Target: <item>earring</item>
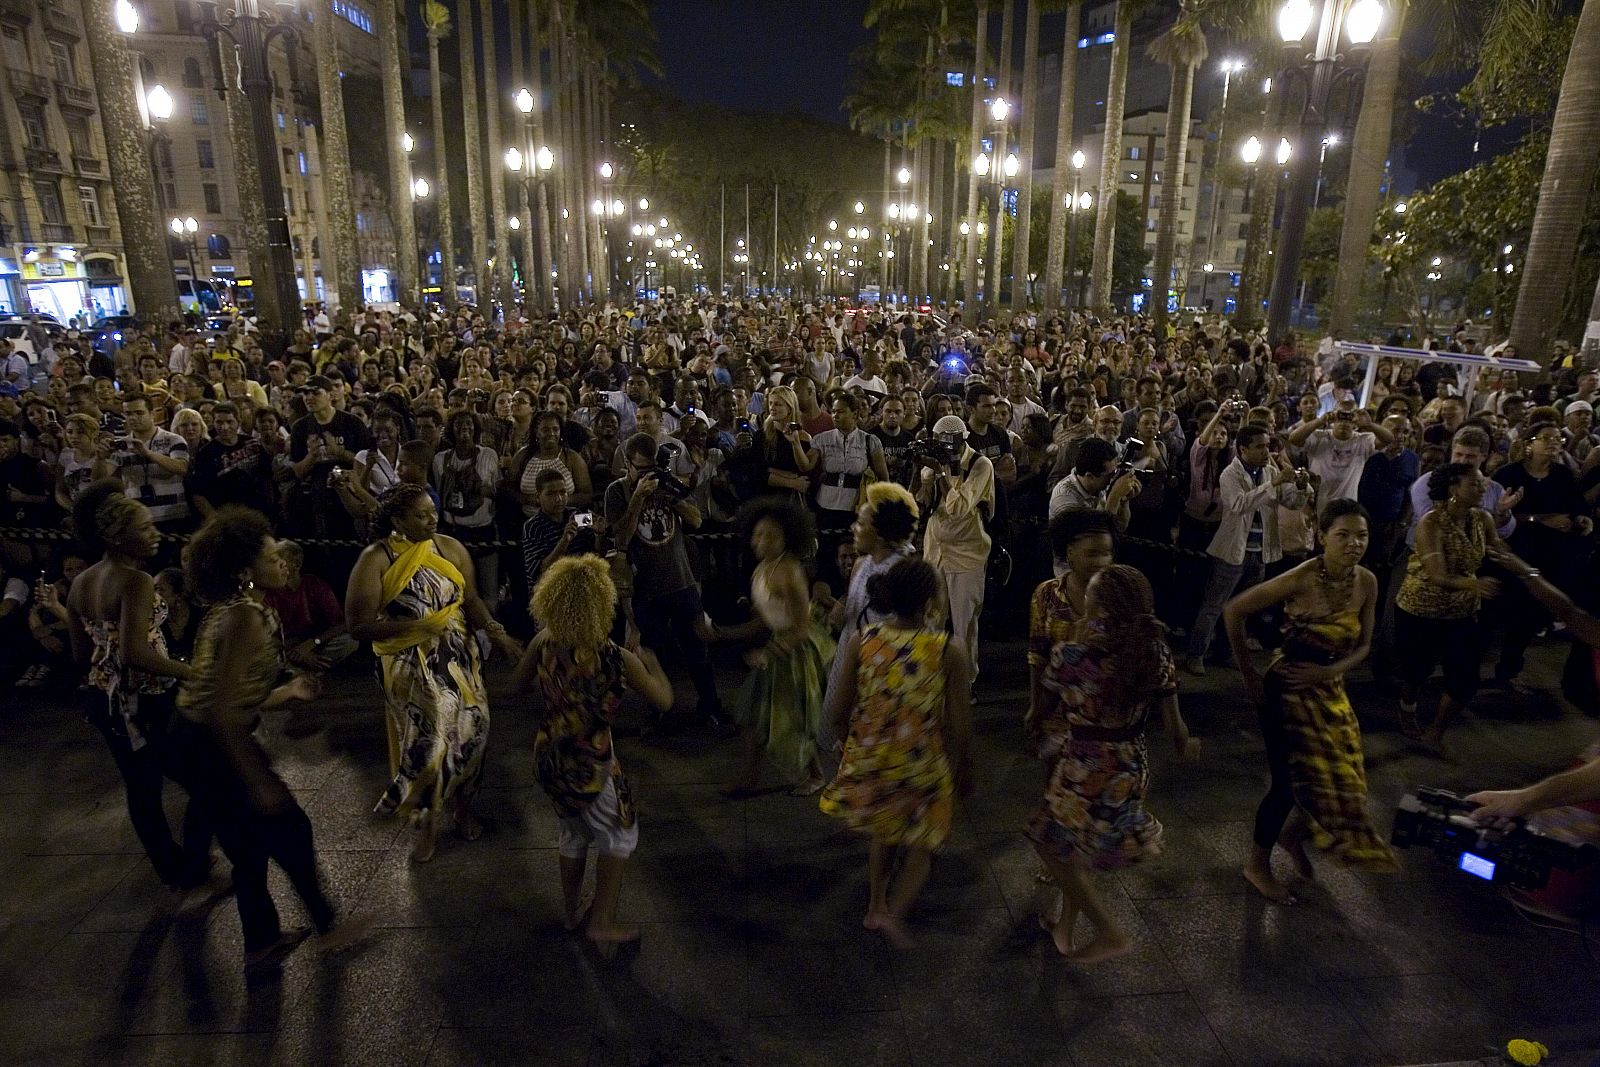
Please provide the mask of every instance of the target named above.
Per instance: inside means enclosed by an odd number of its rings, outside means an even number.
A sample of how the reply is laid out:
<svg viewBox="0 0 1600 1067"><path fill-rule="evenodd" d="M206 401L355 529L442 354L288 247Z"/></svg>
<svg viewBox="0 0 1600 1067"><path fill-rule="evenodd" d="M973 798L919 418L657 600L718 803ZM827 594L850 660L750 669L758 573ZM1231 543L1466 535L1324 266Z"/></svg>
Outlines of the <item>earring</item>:
<svg viewBox="0 0 1600 1067"><path fill-rule="evenodd" d="M240 593L248 593L254 590L255 584L251 578L247 577L242 582L240 588Z"/></svg>

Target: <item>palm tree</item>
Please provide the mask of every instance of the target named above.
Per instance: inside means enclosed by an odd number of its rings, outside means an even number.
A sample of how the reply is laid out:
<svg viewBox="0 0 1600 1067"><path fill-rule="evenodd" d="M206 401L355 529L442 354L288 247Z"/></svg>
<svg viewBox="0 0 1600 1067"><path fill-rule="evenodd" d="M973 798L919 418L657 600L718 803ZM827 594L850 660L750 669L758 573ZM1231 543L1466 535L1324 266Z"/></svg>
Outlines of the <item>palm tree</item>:
<svg viewBox="0 0 1600 1067"><path fill-rule="evenodd" d="M1019 139L1022 164L1018 180L1017 211L1013 255L1013 280L1011 306L1014 311L1025 308L1028 301L1028 277L1030 258L1033 159L1035 141L1038 74L1040 0L1029 0L1025 24L1022 105Z"/></svg>
<svg viewBox="0 0 1600 1067"><path fill-rule="evenodd" d="M972 84L972 100L969 148L965 161L959 161L956 171L958 175L966 172L967 194L965 219L969 228L963 261L964 307L972 322L977 320L979 221L979 180L970 168L982 150L983 104L989 9L988 0L979 0L977 16Z"/></svg>
<svg viewBox="0 0 1600 1067"><path fill-rule="evenodd" d="M495 20L496 6L483 0L476 0L483 54L487 138L486 174L489 180L491 225L493 248L487 291L480 299L499 299L503 316L510 316L513 301L511 278L511 248L508 238L506 184L502 163L501 89L497 69Z"/></svg>
<svg viewBox="0 0 1600 1067"><path fill-rule="evenodd" d="M456 257L453 222L450 205L442 78L439 57L439 41L450 33L451 25L449 10L437 0L423 0L422 17L427 36L430 76L435 176L434 187L442 266L441 297L445 306L453 309L457 302Z"/></svg>
<svg viewBox="0 0 1600 1067"><path fill-rule="evenodd" d="M1133 20L1133 6L1130 0L1119 0L1116 13L1106 100L1098 202L1102 205L1116 205L1126 93L1126 78L1129 61ZM1116 211L1103 209L1095 215L1094 242L1089 294L1089 306L1102 315L1109 314L1112 304L1111 287Z"/></svg>
<svg viewBox="0 0 1600 1067"><path fill-rule="evenodd" d="M1195 69L1207 56L1207 44L1204 32L1186 5L1182 5L1175 23L1150 45L1150 56L1170 67L1171 79L1164 144L1165 165L1157 226L1157 237L1152 271L1155 331L1158 337L1163 336L1168 320L1168 299L1177 234L1178 218L1184 191Z"/></svg>
<svg viewBox="0 0 1600 1067"><path fill-rule="evenodd" d="M471 281L478 305L486 305L493 297L486 275L488 255L489 231L485 223L483 177L483 144L477 95L477 63L471 0L459 0L458 13L460 20L457 35L460 63L460 93L463 123L463 140L467 189L468 224L472 253Z"/></svg>
<svg viewBox="0 0 1600 1067"><path fill-rule="evenodd" d="M234 178L241 190L260 189L261 183L249 102L240 83L240 67L236 46L228 42L223 45L223 66L225 81L224 105L226 109L228 135L234 163ZM297 307L282 308L278 286L262 283L263 277L259 264L271 264L271 253L264 202L260 196L241 196L239 200L244 243L255 280L252 296L259 321L289 325L296 321Z"/></svg>
<svg viewBox="0 0 1600 1067"><path fill-rule="evenodd" d="M135 91L134 60L115 21L113 0L84 0L84 10L95 88L103 123L117 222L122 240L132 306L143 315L153 317L171 314L179 306L167 236L156 210L155 188Z"/></svg>
<svg viewBox="0 0 1600 1067"><path fill-rule="evenodd" d="M321 245L324 280L332 274L333 304L351 314L359 306L362 290L354 213L350 185L350 162L335 19L329 0L320 0L311 23L319 91L322 174L328 209L329 232L324 234Z"/></svg>
<svg viewBox="0 0 1600 1067"><path fill-rule="evenodd" d="M533 192L540 247L539 259L533 269L533 280L528 291L530 296L547 308L554 309L558 264L565 266L564 257L557 257L553 221L557 209L547 180L538 177L536 160L526 160L527 173L536 178ZM532 114L534 151L548 144L545 116L547 106L543 83L540 8L540 0L528 0L527 24L529 36L528 80L534 103Z"/></svg>
<svg viewBox="0 0 1600 1067"><path fill-rule="evenodd" d="M1001 199L998 195L990 206L988 226L990 245L987 255L988 281L983 302L984 310L991 314L1001 306L1001 297L1005 274L1003 264L1003 217ZM1003 0L999 72L996 84L997 97L1011 98L1011 82L1015 0ZM1000 162L1006 157L1007 139L1003 128L994 143L991 173L997 183L997 191L1003 187L1004 172Z"/></svg>
<svg viewBox="0 0 1600 1067"><path fill-rule="evenodd" d="M1600 159L1600 0L1586 0L1579 17L1564 71L1513 320L1509 338L1519 353L1545 356L1560 323L1563 300L1572 277L1577 245L1586 217L1588 203Z"/></svg>
<svg viewBox="0 0 1600 1067"><path fill-rule="evenodd" d="M403 140L407 133L401 59L402 50L406 57L405 68L409 73L410 57L405 35L399 30L404 24L395 0L378 0L376 7L385 131L387 136L386 153L389 170L389 194L391 218L396 246L396 260L392 265L395 281L395 297L400 300L411 300L417 296L417 237L410 179L410 164Z"/></svg>
<svg viewBox="0 0 1600 1067"><path fill-rule="evenodd" d="M1082 0L1072 0L1067 4L1058 95L1059 106L1054 152L1054 170L1043 301L1044 308L1053 309L1059 305L1066 251L1065 245L1068 219L1075 206L1067 202L1071 169L1078 38L1082 19Z"/></svg>

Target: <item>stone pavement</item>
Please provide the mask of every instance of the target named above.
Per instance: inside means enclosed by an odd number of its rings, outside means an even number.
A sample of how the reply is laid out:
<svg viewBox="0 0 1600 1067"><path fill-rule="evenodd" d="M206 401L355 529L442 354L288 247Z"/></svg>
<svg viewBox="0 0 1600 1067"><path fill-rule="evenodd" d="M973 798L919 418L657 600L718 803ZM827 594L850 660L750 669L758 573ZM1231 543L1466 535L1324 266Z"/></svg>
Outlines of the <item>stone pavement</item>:
<svg viewBox="0 0 1600 1067"><path fill-rule="evenodd" d="M859 925L865 902L865 842L818 813L815 802L778 793L732 803L716 796L738 762L736 741L619 742L642 809L642 841L622 895L623 918L645 924L642 942L609 963L560 929L554 818L530 771L530 719L496 670L495 727L481 810L491 830L473 846L446 838L430 865L410 866L401 828L369 815L385 771L380 700L366 670L340 675L323 699L268 724L269 742L313 822L330 895L347 912L373 915L379 927L360 947L330 959L309 943L288 960L280 982L248 992L241 977L238 923L222 862L210 885L183 897L158 885L131 834L112 762L62 693L9 696L0 719L0 995L0 1046L10 1064L526 1064L1181 1065L1412 1064L1486 1060L1514 1036L1543 1040L1568 1064L1585 1064L1600 1043L1600 970L1573 935L1531 926L1484 885L1411 851L1399 877L1358 876L1327 864L1299 907L1275 908L1248 894L1238 872L1266 772L1256 731L1231 671L1185 682L1184 710L1206 748L1198 764L1175 764L1158 734L1151 806L1168 829L1165 856L1105 880L1113 906L1138 943L1130 957L1091 969L1063 963L1033 923L1038 900L1031 852L1020 832L1042 788L1041 766L1023 754L1019 724L1025 681L1020 645L989 647L984 700L977 713L979 783L910 923L917 945L897 952ZM1435 761L1402 742L1371 685L1357 684L1377 819L1386 828L1396 799L1416 782L1459 788L1511 785L1555 769L1594 737L1596 725L1548 696L1517 706L1504 694L1486 692L1454 735L1458 763ZM286 923L304 921L282 877L273 872ZM1554 678L1551 650L1541 650L1539 676Z"/></svg>

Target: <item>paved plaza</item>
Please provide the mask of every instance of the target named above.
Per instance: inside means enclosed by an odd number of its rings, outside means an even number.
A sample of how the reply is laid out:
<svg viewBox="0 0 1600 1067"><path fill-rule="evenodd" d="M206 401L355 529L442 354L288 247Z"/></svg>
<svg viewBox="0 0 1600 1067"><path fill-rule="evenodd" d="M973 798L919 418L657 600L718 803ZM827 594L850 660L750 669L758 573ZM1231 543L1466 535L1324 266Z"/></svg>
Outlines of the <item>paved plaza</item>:
<svg viewBox="0 0 1600 1067"><path fill-rule="evenodd" d="M161 887L136 846L110 757L62 695L8 695L0 720L4 802L0 810L0 1042L7 1064L627 1064L1036 1065L1329 1065L1494 1062L1509 1037L1541 1039L1567 1064L1587 1064L1600 1046L1600 970L1574 935L1533 927L1486 886L1419 852L1404 853L1400 876L1357 876L1327 865L1296 908L1276 908L1249 894L1238 872L1266 773L1260 743L1231 671L1185 682L1184 711L1206 747L1199 763L1176 765L1158 734L1151 806L1167 828L1165 856L1107 880L1113 906L1138 943L1131 956L1092 969L1063 963L1033 920L1040 898L1023 826L1042 789L1042 768L1022 750L1022 648L989 645L977 722L979 792L964 807L910 925L916 946L899 952L859 925L866 901L865 844L804 800L778 792L734 803L716 794L736 773L737 741L621 739L642 812L642 840L622 894L623 919L644 924L642 942L608 961L561 928L553 814L531 771L531 719L495 664L494 735L481 809L491 830L473 846L446 837L431 864L411 866L398 824L369 815L386 770L379 693L365 668L337 675L324 698L267 724L270 746L312 820L330 894L344 912L371 915L378 927L360 946L329 957L310 941L286 962L281 981L248 991L240 971L240 933L223 862L208 886L183 896ZM1430 759L1400 739L1370 683L1352 686L1367 729L1367 763L1381 827L1408 786L1484 787L1514 784L1552 770L1593 738L1596 726L1548 694L1526 701L1488 691L1455 734L1455 763ZM285 882L273 872L286 923L304 921ZM1536 658L1537 678L1555 677L1549 649Z"/></svg>

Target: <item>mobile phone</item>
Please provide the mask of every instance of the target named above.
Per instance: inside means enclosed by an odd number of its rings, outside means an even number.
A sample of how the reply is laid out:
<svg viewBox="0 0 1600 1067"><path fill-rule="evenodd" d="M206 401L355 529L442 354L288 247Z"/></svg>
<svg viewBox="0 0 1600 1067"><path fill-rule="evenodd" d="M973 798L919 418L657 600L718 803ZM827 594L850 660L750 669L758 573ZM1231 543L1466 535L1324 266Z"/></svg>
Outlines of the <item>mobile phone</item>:
<svg viewBox="0 0 1600 1067"><path fill-rule="evenodd" d="M594 520L594 515L592 511L576 512L572 519L578 528L588 528L592 527Z"/></svg>

